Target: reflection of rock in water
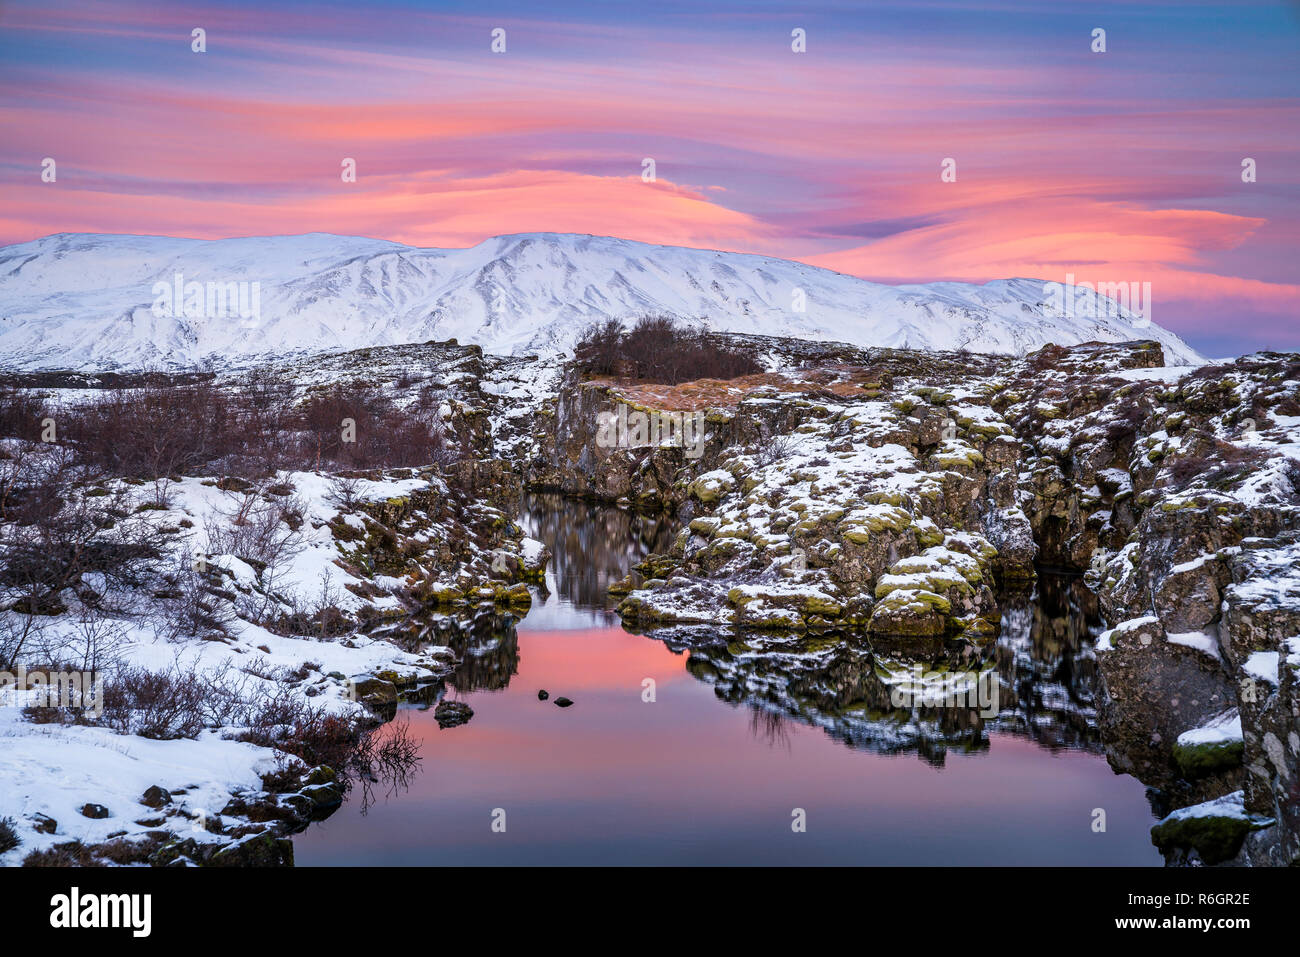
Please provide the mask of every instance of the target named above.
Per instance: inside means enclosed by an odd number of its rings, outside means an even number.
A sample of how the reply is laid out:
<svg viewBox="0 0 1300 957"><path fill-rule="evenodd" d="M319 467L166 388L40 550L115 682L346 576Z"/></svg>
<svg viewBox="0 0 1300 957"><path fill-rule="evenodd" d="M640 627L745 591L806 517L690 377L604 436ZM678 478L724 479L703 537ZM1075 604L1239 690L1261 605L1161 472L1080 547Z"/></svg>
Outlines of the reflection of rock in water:
<svg viewBox="0 0 1300 957"><path fill-rule="evenodd" d="M720 636L716 629L678 629L654 634L676 650L690 650L686 669L695 677L712 685L719 699L751 707L760 713L750 723L755 736L774 744L782 744L789 738L783 722L788 717L819 727L851 747L886 753L915 751L933 764L942 765L947 749L978 750L988 746L978 708L934 707L922 704L895 706L893 699L899 678L907 675L907 662L873 651L870 643L823 637L751 633ZM960 662L960 652L953 661L923 662L927 673L945 665L978 674L980 667Z"/></svg>
<svg viewBox="0 0 1300 957"><path fill-rule="evenodd" d="M1097 674L1094 641L1104 628L1097 599L1077 576L1039 574L1035 590L1006 595L1001 600L1003 611L1001 636L997 644L998 671L1003 681L1003 709L996 722L998 729L1024 733L1046 747L1082 748L1096 752L1101 748L1095 708Z"/></svg>
<svg viewBox="0 0 1300 957"><path fill-rule="evenodd" d="M459 660L454 670L444 681L459 691L496 690L505 688L518 669L519 655L516 621L511 615L500 615L493 610L482 612L472 618L457 617L433 613L411 617L375 630L373 634L409 650L435 645L449 646Z"/></svg>
<svg viewBox="0 0 1300 957"><path fill-rule="evenodd" d="M1081 584L1053 576L1042 576L1037 595L1007 596L1002 638L980 650L957 642L924 648L874 639L727 631L710 628L671 628L651 634L676 650L689 651L687 671L712 686L720 699L753 708L757 714L750 724L755 736L774 744L787 742L786 718L816 726L851 747L883 753L915 752L930 764L941 766L949 749L973 752L988 748L988 729L1026 735L1048 747L1099 749L1095 727L1092 637L1102 628L1094 600Z"/></svg>
<svg viewBox="0 0 1300 957"><path fill-rule="evenodd" d="M552 553L549 578L562 596L574 605L585 608L610 608L609 586L625 577L630 568L650 553L666 551L676 530L669 518L663 515L645 515L604 505L566 498L553 494L530 493L524 496L521 523L529 536L546 544Z"/></svg>

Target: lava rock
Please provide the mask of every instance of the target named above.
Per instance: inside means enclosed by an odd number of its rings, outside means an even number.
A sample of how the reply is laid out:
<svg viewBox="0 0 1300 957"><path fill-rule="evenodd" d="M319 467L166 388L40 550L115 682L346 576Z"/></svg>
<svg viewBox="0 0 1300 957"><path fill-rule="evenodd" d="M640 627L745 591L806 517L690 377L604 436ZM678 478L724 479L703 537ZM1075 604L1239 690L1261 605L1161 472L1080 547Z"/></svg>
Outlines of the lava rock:
<svg viewBox="0 0 1300 957"><path fill-rule="evenodd" d="M280 838L268 833L261 833L249 836L224 847L212 854L206 863L214 867L293 867L293 844L288 838Z"/></svg>
<svg viewBox="0 0 1300 957"><path fill-rule="evenodd" d="M300 793L308 797L313 803L313 817L327 816L343 804L343 795L341 787L336 784L321 784L319 785L309 785L303 788Z"/></svg>
<svg viewBox="0 0 1300 957"><path fill-rule="evenodd" d="M141 798L140 803L155 810L159 809L172 801L172 796L170 792L160 786L155 785L147 789Z"/></svg>
<svg viewBox="0 0 1300 957"><path fill-rule="evenodd" d="M458 726L467 723L474 713L472 708L464 702L448 701L441 701L434 710L434 716L441 729Z"/></svg>
<svg viewBox="0 0 1300 957"><path fill-rule="evenodd" d="M392 682L371 674L360 674L352 677L349 681L352 699L366 704L377 705L393 704L397 701L398 693L396 685Z"/></svg>

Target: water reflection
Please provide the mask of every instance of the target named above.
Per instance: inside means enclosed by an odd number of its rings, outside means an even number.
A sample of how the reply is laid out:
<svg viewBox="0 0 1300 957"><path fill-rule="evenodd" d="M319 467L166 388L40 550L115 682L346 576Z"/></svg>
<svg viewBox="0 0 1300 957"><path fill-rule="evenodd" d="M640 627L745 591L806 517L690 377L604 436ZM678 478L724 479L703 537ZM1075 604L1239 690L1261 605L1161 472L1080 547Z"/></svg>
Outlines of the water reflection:
<svg viewBox="0 0 1300 957"><path fill-rule="evenodd" d="M666 551L677 531L669 517L661 515L646 515L550 494L531 493L524 496L520 523L529 536L545 543L553 554L546 573L545 587L534 591L534 603L526 618L529 629L569 628L612 624L619 620L612 610L615 604L607 589L626 576L631 568L648 554Z"/></svg>
<svg viewBox="0 0 1300 957"><path fill-rule="evenodd" d="M457 663L452 674L434 687L440 689L445 684L459 691L496 690L504 689L519 669L519 645L516 619L511 615L498 613L494 610L482 610L471 616L455 616L435 613L413 616L396 623L386 624L373 630L372 635L392 642L407 651L420 651L432 646L449 647L456 655ZM426 692L421 699L426 704L434 703L441 695L430 695Z"/></svg>
<svg viewBox="0 0 1300 957"><path fill-rule="evenodd" d="M1147 834L1153 820L1140 783L1109 770L1094 731L1092 639L1101 625L1094 602L1076 581L1043 577L1034 592L1003 596L1003 635L983 648L898 646L860 638L731 633L715 628L680 629L643 637L620 627L605 590L648 552L666 550L674 531L667 522L549 497L533 497L521 524L553 551L551 571L522 622L492 613L465 620L435 616L390 627L389 637L407 647L450 645L460 662L452 676L400 708L424 761L406 793L372 806L364 819L354 802L297 840L297 860L313 864L1160 864ZM986 676L997 690L996 708L936 705L923 696L899 701L911 674L925 690L963 676ZM452 695L472 705L475 716L462 727L440 729L429 707ZM806 808L814 825L798 836L790 831L791 807ZM490 831L493 808L509 809L508 834ZM1108 808L1108 830L1100 835L1090 828L1092 808ZM642 694L646 677L656 681L657 700L648 704ZM553 706L559 694L576 701L571 709Z"/></svg>
<svg viewBox="0 0 1300 957"><path fill-rule="evenodd" d="M883 753L913 752L932 765L942 766L950 748L970 753L987 749L990 729L1022 735L1049 749L1066 748L1101 751L1093 706L1096 679L1093 641L1103 626L1094 599L1078 579L1045 574L1033 590L1003 596L1002 636L983 650L960 647L946 652L941 644L920 658L914 643L895 645L879 638L736 632L714 628L677 628L649 632L651 636L688 655L687 672L713 687L718 699L755 709L754 734L769 740L778 737L781 722L789 718L817 727L849 747ZM990 687L946 707L941 693L932 704L916 693L900 703L899 680L915 674L936 679L967 675L990 683Z"/></svg>
<svg viewBox="0 0 1300 957"><path fill-rule="evenodd" d="M787 719L814 726L851 748L886 753L912 752L934 767L942 766L950 749L973 754L987 749L991 730L1023 736L1049 749L1101 750L1094 707L1096 672L1093 642L1103 627L1096 598L1077 577L1043 573L1032 589L1001 594L1002 624L1000 638L984 647L861 636L745 632L714 626L674 627L645 633L686 657L686 672L711 687L720 700L754 710L750 720L755 736L774 745L788 740ZM526 497L521 525L550 548L553 558L544 586L537 588L525 624L530 631L616 625L608 588L648 553L666 550L675 531L670 521L550 495ZM509 615L483 612L469 619L438 615L412 619L377 633L409 649L431 644L451 647L460 662L445 684L459 692L504 690L521 667L517 621ZM919 679L916 689L965 676L981 691L951 702L942 695L899 694L909 679Z"/></svg>

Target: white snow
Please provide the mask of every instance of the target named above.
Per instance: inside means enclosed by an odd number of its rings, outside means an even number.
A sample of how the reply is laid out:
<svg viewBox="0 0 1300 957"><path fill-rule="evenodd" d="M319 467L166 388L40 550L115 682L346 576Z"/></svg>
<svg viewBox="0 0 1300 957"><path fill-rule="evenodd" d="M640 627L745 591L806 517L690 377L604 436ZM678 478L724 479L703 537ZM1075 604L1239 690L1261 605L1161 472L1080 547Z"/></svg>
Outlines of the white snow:
<svg viewBox="0 0 1300 957"><path fill-rule="evenodd" d="M1129 381L1157 381L1171 384L1175 383L1183 377L1199 368L1198 365L1169 365L1162 367L1129 369L1119 370L1111 375Z"/></svg>
<svg viewBox="0 0 1300 957"><path fill-rule="evenodd" d="M1114 627L1103 632L1097 639L1094 647L1096 652L1104 652L1113 650L1113 639L1115 635L1133 630L1137 630L1145 626L1153 624L1159 624L1159 619L1154 616L1144 616L1138 618L1130 619L1120 623Z"/></svg>
<svg viewBox="0 0 1300 957"><path fill-rule="evenodd" d="M1203 745L1209 744L1213 745L1243 741L1243 735L1240 714L1235 708L1220 715L1204 726L1184 732L1178 736L1177 743L1184 746Z"/></svg>
<svg viewBox="0 0 1300 957"><path fill-rule="evenodd" d="M1221 655L1218 641L1215 635L1199 632L1171 633L1166 636L1167 640L1171 643L1188 647L1201 652L1215 659L1220 659Z"/></svg>
<svg viewBox="0 0 1300 957"><path fill-rule="evenodd" d="M1246 674L1275 686L1279 683L1279 662L1280 656L1278 652L1256 651L1251 654L1243 664L1243 670Z"/></svg>
<svg viewBox="0 0 1300 957"><path fill-rule="evenodd" d="M1056 317L1038 279L1007 279L979 285L952 282L888 286L795 262L761 256L646 244L590 235L537 233L496 236L468 249L424 249L370 239L317 234L208 241L123 235L60 234L0 249L0 354L9 366L24 368L119 368L237 362L251 357L455 338L500 355L565 352L588 323L607 317L627 318L650 312L666 313L726 331L840 341L863 345L1022 354L1048 344L1157 339L1170 362L1197 363L1202 359L1178 337L1129 313L1095 319ZM178 273L186 283L260 283L257 317L154 315L155 283L173 284ZM796 288L808 298L806 313L790 310Z"/></svg>
<svg viewBox="0 0 1300 957"><path fill-rule="evenodd" d="M1164 818L1161 822L1207 817L1223 817L1247 820L1259 820L1246 811L1244 805L1244 791L1239 790L1209 801L1176 810Z"/></svg>

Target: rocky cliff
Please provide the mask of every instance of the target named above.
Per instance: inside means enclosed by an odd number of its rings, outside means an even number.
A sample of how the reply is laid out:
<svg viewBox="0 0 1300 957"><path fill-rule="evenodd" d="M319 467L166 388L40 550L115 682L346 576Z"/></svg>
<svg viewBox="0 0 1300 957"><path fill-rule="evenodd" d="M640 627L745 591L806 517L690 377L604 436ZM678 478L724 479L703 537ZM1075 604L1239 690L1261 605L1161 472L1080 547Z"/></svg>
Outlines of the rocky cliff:
<svg viewBox="0 0 1300 957"><path fill-rule="evenodd" d="M1111 627L1097 643L1098 719L1111 765L1147 783L1164 818L1152 834L1171 862L1291 863L1300 859L1297 777L1300 719L1295 693L1300 644L1300 355L1263 353L1216 366L1168 368L1159 344L1149 341L1045 348L1022 358L879 349L731 336L764 357L769 371L735 380L663 385L612 378L581 381L571 374L538 416L528 480L537 487L674 513L682 529L665 553L651 556L616 587L624 620L645 629L713 624L750 632L872 639L893 646L934 645L977 661L1000 625L999 594L1045 567L1085 574Z"/></svg>

